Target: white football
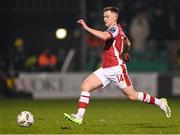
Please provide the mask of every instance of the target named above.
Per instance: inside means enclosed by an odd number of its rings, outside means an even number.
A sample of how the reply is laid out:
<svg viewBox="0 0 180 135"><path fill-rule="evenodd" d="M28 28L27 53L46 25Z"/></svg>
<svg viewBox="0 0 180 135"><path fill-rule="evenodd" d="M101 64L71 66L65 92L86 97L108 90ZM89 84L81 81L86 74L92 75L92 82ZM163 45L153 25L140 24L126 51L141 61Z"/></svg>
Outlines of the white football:
<svg viewBox="0 0 180 135"><path fill-rule="evenodd" d="M17 117L17 123L22 127L30 127L34 122L34 118L32 113L28 111L23 111L19 113Z"/></svg>

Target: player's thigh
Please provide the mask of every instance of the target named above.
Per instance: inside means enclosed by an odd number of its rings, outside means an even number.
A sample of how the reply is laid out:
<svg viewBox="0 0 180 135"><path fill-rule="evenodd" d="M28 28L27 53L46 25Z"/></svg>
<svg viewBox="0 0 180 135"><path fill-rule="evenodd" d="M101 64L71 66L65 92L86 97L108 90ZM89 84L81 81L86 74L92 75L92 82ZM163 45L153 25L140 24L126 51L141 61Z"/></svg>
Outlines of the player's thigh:
<svg viewBox="0 0 180 135"><path fill-rule="evenodd" d="M132 86L132 83L129 77L126 67L124 66L123 68L119 67L118 67L112 70L114 71L114 72L107 75L109 79L110 81L111 79L111 82L115 84L115 85L121 89L128 88L126 87Z"/></svg>
<svg viewBox="0 0 180 135"><path fill-rule="evenodd" d="M100 79L93 73L87 77L84 81L81 86L81 90L86 91L91 91L97 89L97 88L101 88L103 85Z"/></svg>

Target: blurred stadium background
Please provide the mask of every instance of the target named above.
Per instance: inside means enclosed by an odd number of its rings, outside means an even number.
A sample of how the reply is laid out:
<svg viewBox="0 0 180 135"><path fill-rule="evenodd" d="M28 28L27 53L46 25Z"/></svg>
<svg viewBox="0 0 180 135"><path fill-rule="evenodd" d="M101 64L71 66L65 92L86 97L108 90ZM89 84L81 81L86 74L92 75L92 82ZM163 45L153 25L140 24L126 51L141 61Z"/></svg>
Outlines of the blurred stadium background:
<svg viewBox="0 0 180 135"><path fill-rule="evenodd" d="M99 30L105 30L103 23L102 12L103 8L107 6L117 6L120 10L120 22L126 33L131 39L133 46L131 53L132 61L127 64L129 73L135 87L142 91L146 91L155 96L172 98L173 103L180 104L176 97L180 97L180 7L180 0L105 0L107 1L100 0L0 0L0 13L1 19L0 24L0 99L2 108L6 106L11 98L20 99L66 99L66 101L79 97L79 88L82 81L85 77L100 66L101 60L102 41L83 31L75 22L81 18L85 19L88 25ZM110 85L103 90L91 93L94 98L117 99L124 99L124 97L115 87ZM2 112L6 113L10 108L6 107ZM1 133L13 133L4 129ZM174 133L180 133L177 128ZM17 100L12 100L15 104ZM99 133L93 131L89 133ZM123 132L127 134L132 132ZM166 132L162 133L169 133L172 131ZM74 132L77 133L84 133L82 132Z"/></svg>

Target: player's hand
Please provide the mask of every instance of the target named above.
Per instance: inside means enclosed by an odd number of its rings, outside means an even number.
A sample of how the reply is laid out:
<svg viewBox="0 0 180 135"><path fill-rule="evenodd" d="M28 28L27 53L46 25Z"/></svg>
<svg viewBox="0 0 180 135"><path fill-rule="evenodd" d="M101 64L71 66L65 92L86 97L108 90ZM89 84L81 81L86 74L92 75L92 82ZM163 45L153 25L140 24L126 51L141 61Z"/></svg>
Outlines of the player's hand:
<svg viewBox="0 0 180 135"><path fill-rule="evenodd" d="M81 24L84 29L86 29L88 27L84 21L85 20L81 19L76 22L80 24Z"/></svg>
<svg viewBox="0 0 180 135"><path fill-rule="evenodd" d="M125 62L129 62L131 59L129 53L123 53L122 55L123 59Z"/></svg>

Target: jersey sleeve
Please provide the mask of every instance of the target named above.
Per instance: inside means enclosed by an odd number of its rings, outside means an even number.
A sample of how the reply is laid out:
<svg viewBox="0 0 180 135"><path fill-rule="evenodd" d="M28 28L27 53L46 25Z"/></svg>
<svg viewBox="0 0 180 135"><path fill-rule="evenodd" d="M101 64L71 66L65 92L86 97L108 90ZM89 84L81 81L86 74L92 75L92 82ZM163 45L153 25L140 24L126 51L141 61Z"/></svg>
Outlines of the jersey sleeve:
<svg viewBox="0 0 180 135"><path fill-rule="evenodd" d="M109 27L106 31L107 32L111 35L112 38L115 38L118 34L119 30L117 26L113 26Z"/></svg>

